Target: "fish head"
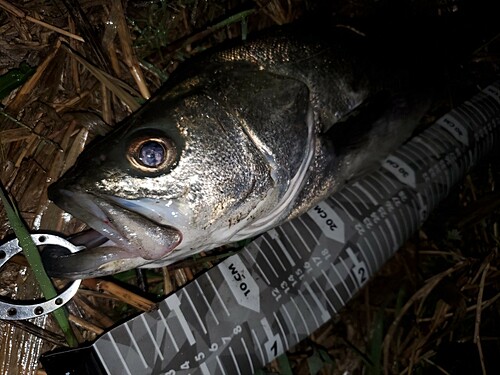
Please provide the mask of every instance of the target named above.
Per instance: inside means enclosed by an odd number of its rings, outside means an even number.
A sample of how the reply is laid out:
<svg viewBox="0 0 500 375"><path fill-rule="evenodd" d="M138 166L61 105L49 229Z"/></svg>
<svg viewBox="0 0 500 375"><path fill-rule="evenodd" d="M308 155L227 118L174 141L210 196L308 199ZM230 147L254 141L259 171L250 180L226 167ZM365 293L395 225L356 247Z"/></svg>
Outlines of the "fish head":
<svg viewBox="0 0 500 375"><path fill-rule="evenodd" d="M252 68L246 69L223 69L166 86L152 99L110 133L87 147L72 168L49 188L49 198L66 211L109 239L112 244L61 257L47 257L46 271L53 276L76 278L104 275L138 267L152 267L168 264L198 252L259 234L283 221L289 213L306 179L314 152L315 137L313 117L309 105L309 90L299 81Z"/></svg>
<svg viewBox="0 0 500 375"><path fill-rule="evenodd" d="M191 92L187 95L160 94L105 137L89 145L80 156L74 166L48 189L49 198L63 209L112 241L112 245L93 250L93 256L85 255L87 250L72 255L65 260L57 259L48 262L48 274L75 278L105 275L148 264L162 265L196 252L230 242L231 237L252 217L258 217L267 205L262 204L276 198L273 188L275 184L269 173L269 168L262 156L250 143L247 137L235 123L238 119L228 113L213 98L203 93Z"/></svg>

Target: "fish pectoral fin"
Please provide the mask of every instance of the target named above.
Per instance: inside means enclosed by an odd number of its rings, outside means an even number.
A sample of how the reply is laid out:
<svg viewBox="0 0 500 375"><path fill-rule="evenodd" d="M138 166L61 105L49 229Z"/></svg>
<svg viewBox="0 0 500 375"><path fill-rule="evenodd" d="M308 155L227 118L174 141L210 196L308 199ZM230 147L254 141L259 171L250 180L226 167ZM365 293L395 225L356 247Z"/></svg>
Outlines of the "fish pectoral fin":
<svg viewBox="0 0 500 375"><path fill-rule="evenodd" d="M373 95L366 99L359 105L349 112L337 122L324 130L324 134L332 141L336 150L352 148L356 148L365 143L375 125L377 120L381 118L390 106L390 94L384 90Z"/></svg>
<svg viewBox="0 0 500 375"><path fill-rule="evenodd" d="M391 93L383 91L368 99L350 113L342 120L332 126L324 135L332 142L336 156L342 159L345 180L357 178L370 170L410 137L429 107L431 97L426 93L420 92L411 92Z"/></svg>

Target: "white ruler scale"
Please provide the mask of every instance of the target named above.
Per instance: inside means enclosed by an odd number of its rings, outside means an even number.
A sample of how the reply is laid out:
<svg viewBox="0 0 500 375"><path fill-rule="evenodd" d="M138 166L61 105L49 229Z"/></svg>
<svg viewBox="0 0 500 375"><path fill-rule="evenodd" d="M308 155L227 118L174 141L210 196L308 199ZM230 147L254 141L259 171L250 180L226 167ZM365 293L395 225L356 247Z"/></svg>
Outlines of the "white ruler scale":
<svg viewBox="0 0 500 375"><path fill-rule="evenodd" d="M427 218L428 214L473 165L500 143L500 82L486 88L471 99L442 117L438 121L387 158L379 170L346 187L302 216L259 237L240 252L205 273L161 302L157 311L141 314L100 336L92 345L69 351L45 354L41 360L49 374L168 374L250 374L305 338L331 319Z"/></svg>

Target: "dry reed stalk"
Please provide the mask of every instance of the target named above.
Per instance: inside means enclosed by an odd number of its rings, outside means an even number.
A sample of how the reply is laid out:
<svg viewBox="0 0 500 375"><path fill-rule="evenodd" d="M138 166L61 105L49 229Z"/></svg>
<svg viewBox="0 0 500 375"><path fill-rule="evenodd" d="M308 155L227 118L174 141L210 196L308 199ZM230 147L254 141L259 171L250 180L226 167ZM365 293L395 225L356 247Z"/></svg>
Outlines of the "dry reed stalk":
<svg viewBox="0 0 500 375"><path fill-rule="evenodd" d="M107 328L111 327L114 323L114 321L102 312L100 311L99 307L92 303L85 297L79 293L73 297L73 302L79 306L87 316L91 318L95 322L96 322L99 327L103 328Z"/></svg>
<svg viewBox="0 0 500 375"><path fill-rule="evenodd" d="M114 94L125 104L129 107L130 111L134 111L138 109L140 105L138 103L134 98L140 95L124 82L110 75L110 74L99 68L90 62L64 43L63 47L80 63L88 70L102 83L105 88L110 90ZM129 92L134 94L130 96Z"/></svg>
<svg viewBox="0 0 500 375"><path fill-rule="evenodd" d="M490 259L487 259L487 261L482 272L481 277L477 299L477 304L475 319L475 324L473 342L476 344L480 361L482 371L483 375L487 374L483 351L481 343L481 338L480 331L481 323L482 305L484 289L485 282L486 278L490 265Z"/></svg>
<svg viewBox="0 0 500 375"><path fill-rule="evenodd" d="M84 319L78 317L74 315L70 314L69 316L69 320L73 323L80 327L97 335L101 335L105 331L103 329L91 323Z"/></svg>
<svg viewBox="0 0 500 375"><path fill-rule="evenodd" d="M113 0L111 8L111 17L117 24L117 30L123 56L123 60L128 67L132 76L136 83L143 98L149 99L151 95L144 78L144 76L138 60L132 46L133 44L129 28L126 22L125 15L121 1L122 0Z"/></svg>
<svg viewBox="0 0 500 375"><path fill-rule="evenodd" d="M434 276L430 279L415 293L411 297L402 308L398 316L396 316L389 329L383 343L383 362L384 374L388 375L392 372L389 371L389 358L392 339L401 320L408 310L419 300L425 300L432 290L446 277L467 265L467 262L459 262L449 269Z"/></svg>
<svg viewBox="0 0 500 375"><path fill-rule="evenodd" d="M15 16L21 19L24 19L30 22L32 22L50 30L60 34L71 38L80 42L85 42L85 40L80 36L57 27L28 15L23 11L17 7L5 0L0 0L0 8L1 8Z"/></svg>
<svg viewBox="0 0 500 375"><path fill-rule="evenodd" d="M172 283L170 273L167 267L162 267L163 283L164 287L163 285L164 294L167 295L171 293L174 289Z"/></svg>
<svg viewBox="0 0 500 375"><path fill-rule="evenodd" d="M100 291L104 291L109 293L114 296L119 298L123 302L136 308L142 311L149 311L153 310L157 308L157 304L143 297L112 282L106 280L94 279L87 279L82 281L82 283L85 287Z"/></svg>
<svg viewBox="0 0 500 375"><path fill-rule="evenodd" d="M185 268L182 269L178 269L174 270L174 279L176 283L177 288L182 286L186 284L189 280L187 274L186 276Z"/></svg>
<svg viewBox="0 0 500 375"><path fill-rule="evenodd" d="M12 113L16 113L20 111L26 104L27 100L34 90L48 66L52 63L53 60L56 56L61 46L61 42L58 40L50 53L46 57L38 66L35 72L25 84L21 88L17 93L15 97L7 106L7 110Z"/></svg>

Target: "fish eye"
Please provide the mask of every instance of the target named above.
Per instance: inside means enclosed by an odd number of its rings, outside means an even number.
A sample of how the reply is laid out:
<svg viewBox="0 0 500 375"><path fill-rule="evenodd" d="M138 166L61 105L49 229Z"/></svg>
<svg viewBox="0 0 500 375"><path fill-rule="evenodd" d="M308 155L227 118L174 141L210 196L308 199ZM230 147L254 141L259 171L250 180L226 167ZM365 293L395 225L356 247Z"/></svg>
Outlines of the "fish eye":
<svg viewBox="0 0 500 375"><path fill-rule="evenodd" d="M127 157L133 167L145 172L154 172L161 171L171 166L175 162L176 154L176 149L174 144L169 138L161 137L144 136L134 139L129 146L127 152Z"/></svg>

